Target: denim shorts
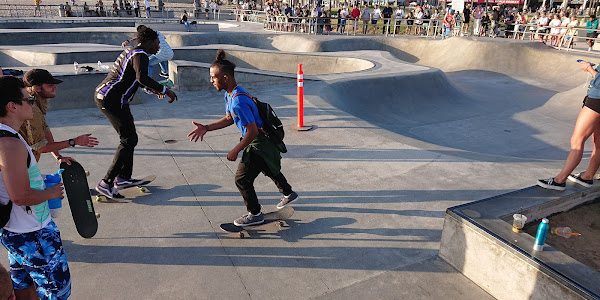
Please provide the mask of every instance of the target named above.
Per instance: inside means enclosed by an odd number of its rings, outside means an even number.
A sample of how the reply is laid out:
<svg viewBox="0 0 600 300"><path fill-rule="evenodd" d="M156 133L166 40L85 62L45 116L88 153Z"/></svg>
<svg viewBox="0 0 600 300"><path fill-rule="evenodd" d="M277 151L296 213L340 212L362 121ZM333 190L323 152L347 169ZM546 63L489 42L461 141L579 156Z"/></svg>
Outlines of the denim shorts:
<svg viewBox="0 0 600 300"><path fill-rule="evenodd" d="M2 229L0 233L1 242L8 251L8 256L10 264L10 273L14 288L20 290L28 288L34 283L37 288L37 293L42 300L48 299L52 300L59 299L67 299L71 293L71 278L59 231L55 224L52 220L45 228L33 232L25 233L15 233Z"/></svg>

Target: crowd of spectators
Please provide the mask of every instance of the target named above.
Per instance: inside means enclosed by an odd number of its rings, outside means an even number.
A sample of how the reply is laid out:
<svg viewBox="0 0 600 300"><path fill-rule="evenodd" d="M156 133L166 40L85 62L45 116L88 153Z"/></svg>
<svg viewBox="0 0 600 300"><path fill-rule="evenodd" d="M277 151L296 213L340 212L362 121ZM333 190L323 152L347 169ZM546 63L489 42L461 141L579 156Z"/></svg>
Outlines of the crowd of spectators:
<svg viewBox="0 0 600 300"><path fill-rule="evenodd" d="M393 7L389 5L383 6L376 5L352 6L342 4L334 8L322 6L318 3L311 7L298 5L293 7L286 4L265 6L262 11L265 15L264 23L266 28L271 30L323 34L339 33L344 34L386 34L433 35L446 37L467 35L538 40L553 46L573 47L574 39L578 32L577 28L585 26L590 30L587 35L589 50L593 45L594 40L597 36L598 20L581 21L581 10L569 8L558 8L547 9L543 7L532 10L520 11L515 7L505 5L491 6L466 4L461 13L450 8L445 9L428 5L409 7L401 6ZM254 1L242 4L238 4L234 12L238 21L251 21L258 9Z"/></svg>

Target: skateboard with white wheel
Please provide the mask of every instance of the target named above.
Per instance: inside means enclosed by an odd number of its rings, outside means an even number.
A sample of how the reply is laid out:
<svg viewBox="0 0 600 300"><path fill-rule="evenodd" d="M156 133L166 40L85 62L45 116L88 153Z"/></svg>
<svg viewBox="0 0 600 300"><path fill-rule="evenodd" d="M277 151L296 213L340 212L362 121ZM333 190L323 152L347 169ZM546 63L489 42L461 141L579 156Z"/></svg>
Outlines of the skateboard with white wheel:
<svg viewBox="0 0 600 300"><path fill-rule="evenodd" d="M279 231L288 226L285 220L289 219L294 213L294 209L290 206L287 206L281 209L264 214L264 223L253 225L241 227L236 225L232 223L224 223L219 226L224 231L231 233L237 234L239 238L244 238L251 235L247 231L250 231L258 230L265 226L275 225L278 232Z"/></svg>
<svg viewBox="0 0 600 300"><path fill-rule="evenodd" d="M124 188L120 188L119 191L123 191L121 194L127 198L131 198L129 190L136 189L138 194L145 194L150 193L150 189L145 186L152 182L156 179L156 175L150 175L142 178L142 182L136 185ZM94 191L96 196L95 197L96 202L122 202L117 199L108 198L104 195ZM135 195L132 196L135 197Z"/></svg>

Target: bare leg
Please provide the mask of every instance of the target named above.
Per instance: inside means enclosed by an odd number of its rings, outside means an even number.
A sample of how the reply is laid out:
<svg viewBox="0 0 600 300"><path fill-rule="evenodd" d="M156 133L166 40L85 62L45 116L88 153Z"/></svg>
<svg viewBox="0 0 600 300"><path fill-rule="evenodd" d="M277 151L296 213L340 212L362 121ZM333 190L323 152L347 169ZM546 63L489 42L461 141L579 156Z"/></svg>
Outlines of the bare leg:
<svg viewBox="0 0 600 300"><path fill-rule="evenodd" d="M16 299L21 300L38 300L40 299L34 286L32 285L28 287L28 288L20 290L14 290L16 298Z"/></svg>
<svg viewBox="0 0 600 300"><path fill-rule="evenodd" d="M592 180L595 174L600 166L600 130L595 130L592 136L594 143L594 148L591 156L589 165L585 172L581 176L582 179L588 180Z"/></svg>
<svg viewBox="0 0 600 300"><path fill-rule="evenodd" d="M585 141L598 129L600 120L600 114L584 106L579 114L571 140L571 149L568 155L564 166L560 173L554 177L555 182L559 183L563 183L580 162L583 154Z"/></svg>

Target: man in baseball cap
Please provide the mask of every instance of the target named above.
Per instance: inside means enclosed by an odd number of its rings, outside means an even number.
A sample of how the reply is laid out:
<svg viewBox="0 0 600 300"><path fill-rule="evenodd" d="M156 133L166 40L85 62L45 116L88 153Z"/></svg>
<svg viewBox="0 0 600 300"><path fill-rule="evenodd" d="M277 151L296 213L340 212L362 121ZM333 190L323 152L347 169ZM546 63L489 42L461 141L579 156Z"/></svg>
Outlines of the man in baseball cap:
<svg viewBox="0 0 600 300"><path fill-rule="evenodd" d="M34 114L34 119L25 122L19 132L31 147L38 162L42 153L51 152L58 161L58 163L65 162L70 163L71 157L64 157L60 155L59 150L71 147L80 146L93 147L99 144L97 139L90 134L86 134L67 140L55 142L51 131L46 122L45 116L47 112L48 104L48 100L56 97L57 84L64 82L62 80L54 78L48 70L40 69L32 69L25 74L23 80L27 90L30 95L35 97Z"/></svg>

